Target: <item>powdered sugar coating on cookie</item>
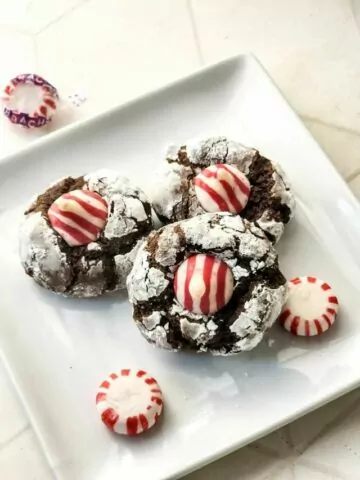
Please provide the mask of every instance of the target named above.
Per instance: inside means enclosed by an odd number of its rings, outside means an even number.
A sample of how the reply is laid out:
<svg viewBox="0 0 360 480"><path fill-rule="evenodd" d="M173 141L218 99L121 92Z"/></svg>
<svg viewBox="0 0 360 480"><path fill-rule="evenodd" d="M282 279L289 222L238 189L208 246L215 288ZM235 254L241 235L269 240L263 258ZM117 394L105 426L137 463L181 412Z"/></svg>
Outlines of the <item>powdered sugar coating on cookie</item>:
<svg viewBox="0 0 360 480"><path fill-rule="evenodd" d="M193 180L203 169L215 164L225 164L234 166L247 176L252 189L247 206L242 211L240 215L247 219L256 223L273 241L277 241L284 231L285 225L290 221L294 214L295 202L294 196L282 170L276 163L260 155L258 151L247 147L238 142L222 137L213 137L202 141L189 141L185 146L173 145L169 147L164 161L156 173L156 177L150 193L150 197L157 213L162 220L167 223L181 220L205 213L205 210L197 198L193 184Z"/></svg>
<svg viewBox="0 0 360 480"><path fill-rule="evenodd" d="M57 293L61 293L68 296L83 297L97 296L107 292L124 288L127 275L131 269L136 252L144 238L152 229L151 207L144 194L138 188L131 185L128 179L112 171L101 170L82 177L74 178L68 177L54 184L34 201L27 212L20 228L20 258L25 271L39 284ZM99 193L107 203L109 211L106 224L97 241L78 247L68 247L62 238L51 228L47 215L48 208L61 194L79 188Z"/></svg>
<svg viewBox="0 0 360 480"><path fill-rule="evenodd" d="M273 324L280 313L287 294L287 283L278 268L276 252L262 231L240 217L224 213L208 214L166 226L156 232L152 233L140 248L127 282L129 298L134 310L134 318L141 332L148 341L159 347L173 350L192 349L199 352L206 351L220 355L229 355L254 348L261 340L266 330ZM229 303L220 311L210 315L205 315L188 311L181 306L174 296L173 285L175 272L183 260L196 253L216 256L230 267L234 280L234 292Z"/></svg>

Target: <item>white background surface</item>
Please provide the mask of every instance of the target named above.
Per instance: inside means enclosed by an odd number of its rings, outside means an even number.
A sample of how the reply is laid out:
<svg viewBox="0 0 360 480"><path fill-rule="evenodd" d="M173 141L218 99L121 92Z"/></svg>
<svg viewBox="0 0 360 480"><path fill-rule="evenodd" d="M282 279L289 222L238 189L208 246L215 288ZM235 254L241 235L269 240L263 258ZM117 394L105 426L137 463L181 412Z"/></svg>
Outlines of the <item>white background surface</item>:
<svg viewBox="0 0 360 480"><path fill-rule="evenodd" d="M360 36L356 21L360 8L357 3L345 0L304 0L297 2L286 0L108 0L0 0L0 51L1 59L0 80L3 84L14 75L30 70L44 76L66 94L78 91L86 93L89 100L75 111L65 107L53 129L76 118L86 117L192 71L201 65L219 60L240 51L253 51L269 71L283 92L358 196L360 196L360 163L358 159L360 143ZM188 480L222 479L291 480L360 479L360 393L356 391L279 431L190 476ZM0 368L0 480L46 480L52 478L39 450L32 432L3 371ZM0 146L2 154L15 150L34 137L23 131L10 129L1 117Z"/></svg>

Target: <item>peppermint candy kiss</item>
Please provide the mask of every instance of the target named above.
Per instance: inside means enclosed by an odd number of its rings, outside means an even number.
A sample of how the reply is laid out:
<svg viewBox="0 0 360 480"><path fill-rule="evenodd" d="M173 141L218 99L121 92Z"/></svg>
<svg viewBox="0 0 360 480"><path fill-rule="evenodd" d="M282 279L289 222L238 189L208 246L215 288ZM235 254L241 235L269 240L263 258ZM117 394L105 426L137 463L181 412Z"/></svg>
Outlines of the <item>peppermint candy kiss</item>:
<svg viewBox="0 0 360 480"><path fill-rule="evenodd" d="M86 190L74 190L61 196L53 203L48 211L48 217L52 227L65 241L70 246L77 246L89 244L97 239L105 226L108 214L108 207L106 201L97 193Z"/></svg>
<svg viewBox="0 0 360 480"><path fill-rule="evenodd" d="M195 192L199 202L206 212L217 212L221 211L233 213L240 213L247 204L250 193L250 184L245 175L236 168L230 165L220 164L216 164L204 169L200 174L195 177L194 182Z"/></svg>
<svg viewBox="0 0 360 480"><path fill-rule="evenodd" d="M190 257L181 264L176 272L174 280L174 290L177 299L182 306L189 311L195 313L201 313L206 315L214 313L224 307L229 301L233 293L234 285L234 279L230 267L223 261L213 256L202 254L198 254Z"/></svg>

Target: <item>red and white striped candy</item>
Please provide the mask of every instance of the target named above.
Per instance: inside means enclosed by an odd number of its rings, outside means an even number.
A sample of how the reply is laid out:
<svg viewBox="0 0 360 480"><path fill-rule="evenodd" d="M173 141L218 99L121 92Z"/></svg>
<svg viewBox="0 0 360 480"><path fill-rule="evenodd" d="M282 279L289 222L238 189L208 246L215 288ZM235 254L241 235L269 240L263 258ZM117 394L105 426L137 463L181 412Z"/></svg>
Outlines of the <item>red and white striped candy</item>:
<svg viewBox="0 0 360 480"><path fill-rule="evenodd" d="M176 272L174 280L174 287L175 295L180 304L186 309L191 312L208 315L216 312L225 306L229 301L233 293L234 285L234 279L230 267L223 261L213 256L202 254L198 254L190 257L183 262L179 267Z"/></svg>
<svg viewBox="0 0 360 480"><path fill-rule="evenodd" d="M113 373L100 385L96 398L96 405L102 421L111 431L120 434L133 436L141 433L152 427L158 420L163 408L163 398L161 390L156 380L143 370L129 369L123 369L118 373Z"/></svg>
<svg viewBox="0 0 360 480"><path fill-rule="evenodd" d="M312 336L319 335L328 330L333 324L339 308L338 301L330 285L314 277L299 277L292 279L289 283L289 297L279 320L286 330L298 336Z"/></svg>
<svg viewBox="0 0 360 480"><path fill-rule="evenodd" d="M106 201L97 193L87 190L74 190L59 197L51 206L48 211L48 216L50 223L53 228L66 242L70 246L74 246L85 245L97 239L101 232L104 228L106 223L108 212L108 207Z"/></svg>
<svg viewBox="0 0 360 480"><path fill-rule="evenodd" d="M205 169L195 177L194 182L195 192L199 202L206 212L217 212L221 211L235 213L240 213L247 204L250 193L250 183L244 174L236 168L230 165L220 164L216 164Z"/></svg>

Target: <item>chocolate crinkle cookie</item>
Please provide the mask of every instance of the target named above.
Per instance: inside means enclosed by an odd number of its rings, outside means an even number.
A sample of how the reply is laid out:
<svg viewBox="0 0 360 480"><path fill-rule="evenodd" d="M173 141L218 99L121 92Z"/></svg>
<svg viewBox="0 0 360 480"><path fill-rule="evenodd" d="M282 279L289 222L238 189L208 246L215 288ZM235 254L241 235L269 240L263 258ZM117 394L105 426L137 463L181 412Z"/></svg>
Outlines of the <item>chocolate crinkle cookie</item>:
<svg viewBox="0 0 360 480"><path fill-rule="evenodd" d="M225 213L208 213L200 216L165 226L151 233L139 250L127 282L129 298L133 306L133 317L140 331L148 341L158 347L174 351L185 349L201 352L208 351L215 355L229 355L253 349L262 339L266 330L271 327L279 315L287 296L287 283L279 269L276 251L263 232L252 223L236 215Z"/></svg>
<svg viewBox="0 0 360 480"><path fill-rule="evenodd" d="M293 216L295 204L294 196L281 168L274 162L262 156L258 151L223 137L215 137L197 142L189 142L185 145L169 147L165 160L156 174L156 178L150 195L155 211L165 224L186 219L207 212L226 211L239 214L244 218L253 222L266 233L271 241L277 241L283 233L285 226Z"/></svg>
<svg viewBox="0 0 360 480"><path fill-rule="evenodd" d="M26 212L20 230L20 254L21 262L27 274L33 278L36 283L54 292L73 297L93 297L124 288L127 276L131 269L136 252L144 236L152 230L152 208L142 191L132 185L126 178L111 171L101 170L78 178L67 177L50 186L43 194L39 195Z"/></svg>

